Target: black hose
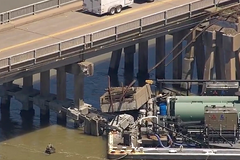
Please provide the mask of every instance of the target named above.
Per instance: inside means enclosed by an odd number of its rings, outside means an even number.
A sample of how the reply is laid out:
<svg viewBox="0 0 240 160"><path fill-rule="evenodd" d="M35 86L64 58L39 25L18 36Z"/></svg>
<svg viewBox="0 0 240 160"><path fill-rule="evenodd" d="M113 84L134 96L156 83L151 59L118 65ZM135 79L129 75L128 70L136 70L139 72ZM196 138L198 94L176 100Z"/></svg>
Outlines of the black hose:
<svg viewBox="0 0 240 160"><path fill-rule="evenodd" d="M212 128L210 128L211 130L218 134L219 134L219 136L229 144L230 144L231 147L234 145L230 142L218 132Z"/></svg>
<svg viewBox="0 0 240 160"><path fill-rule="evenodd" d="M151 120L152 123L166 129L169 131L176 133L178 135L191 141L202 146L203 144L204 146L204 144L198 141L194 140L193 139L186 136L181 133L180 133L169 128L156 123L152 121Z"/></svg>

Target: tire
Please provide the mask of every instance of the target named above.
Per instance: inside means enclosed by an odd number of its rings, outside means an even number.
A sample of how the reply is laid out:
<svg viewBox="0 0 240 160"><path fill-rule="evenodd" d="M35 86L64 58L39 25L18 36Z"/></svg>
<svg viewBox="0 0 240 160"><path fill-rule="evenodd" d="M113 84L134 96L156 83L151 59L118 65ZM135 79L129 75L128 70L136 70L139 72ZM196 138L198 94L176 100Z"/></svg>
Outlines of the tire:
<svg viewBox="0 0 240 160"><path fill-rule="evenodd" d="M116 9L116 13L120 13L122 10L122 6L120 5L121 6L117 6Z"/></svg>
<svg viewBox="0 0 240 160"><path fill-rule="evenodd" d="M115 8L114 7L110 9L109 13L110 15L114 15L115 13Z"/></svg>

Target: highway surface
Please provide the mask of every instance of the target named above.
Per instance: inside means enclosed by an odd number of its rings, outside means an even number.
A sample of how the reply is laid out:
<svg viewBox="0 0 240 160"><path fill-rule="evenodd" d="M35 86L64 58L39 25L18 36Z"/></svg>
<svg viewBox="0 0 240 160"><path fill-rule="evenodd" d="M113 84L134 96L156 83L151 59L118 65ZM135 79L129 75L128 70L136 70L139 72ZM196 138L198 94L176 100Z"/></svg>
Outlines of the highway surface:
<svg viewBox="0 0 240 160"><path fill-rule="evenodd" d="M164 10L190 2L194 0L161 0L153 3L135 4L130 8L122 11L122 13L111 16L106 15L101 17L96 16L85 13L75 12L70 12L38 21L28 24L12 29L6 31L0 32L0 37L5 37L0 39L0 59L9 56L47 45L71 38L89 33L109 27L139 18L144 16Z"/></svg>
<svg viewBox="0 0 240 160"><path fill-rule="evenodd" d="M34 3L42 1L43 0L0 0L0 13L10 10L24 6Z"/></svg>

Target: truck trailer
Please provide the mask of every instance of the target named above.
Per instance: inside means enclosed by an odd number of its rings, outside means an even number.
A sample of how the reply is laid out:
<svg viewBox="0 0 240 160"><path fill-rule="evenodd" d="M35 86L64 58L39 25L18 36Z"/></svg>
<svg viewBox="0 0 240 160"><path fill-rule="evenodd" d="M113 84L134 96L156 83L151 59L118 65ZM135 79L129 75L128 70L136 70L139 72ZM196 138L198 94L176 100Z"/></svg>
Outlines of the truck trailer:
<svg viewBox="0 0 240 160"><path fill-rule="evenodd" d="M111 15L114 15L116 13L120 13L122 10L122 8L129 6L133 4L133 0L83 0L83 8L85 11L99 15L102 15L107 13Z"/></svg>

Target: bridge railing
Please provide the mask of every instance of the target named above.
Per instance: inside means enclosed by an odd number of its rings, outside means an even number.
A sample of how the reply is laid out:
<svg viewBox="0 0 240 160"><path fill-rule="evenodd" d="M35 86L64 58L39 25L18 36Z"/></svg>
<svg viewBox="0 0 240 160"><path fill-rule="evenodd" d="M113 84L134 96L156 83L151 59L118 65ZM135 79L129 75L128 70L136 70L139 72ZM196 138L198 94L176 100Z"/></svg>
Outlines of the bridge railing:
<svg viewBox="0 0 240 160"><path fill-rule="evenodd" d="M1 13L0 14L0 24L3 24L11 21L14 20L28 16L37 14L38 13L51 9L56 8L58 8L62 6L73 2L79 1L81 0L46 0L42 1L25 6L11 10Z"/></svg>
<svg viewBox="0 0 240 160"><path fill-rule="evenodd" d="M17 54L6 58L0 59L0 70L1 74L14 70L18 70L24 67L38 64L45 61L49 58L53 58L57 59L62 57L65 53L63 51L77 47L82 51L95 47L100 47L103 45L108 44L127 37L133 35L139 35L151 29L156 28L170 24L175 21L180 19L187 19L192 17L203 13L204 8L211 7L217 4L218 2L217 0L197 0L186 4L153 14L134 20L98 31L66 40L39 48L22 53ZM234 1L232 0L221 0L219 3L222 3L228 1Z"/></svg>

